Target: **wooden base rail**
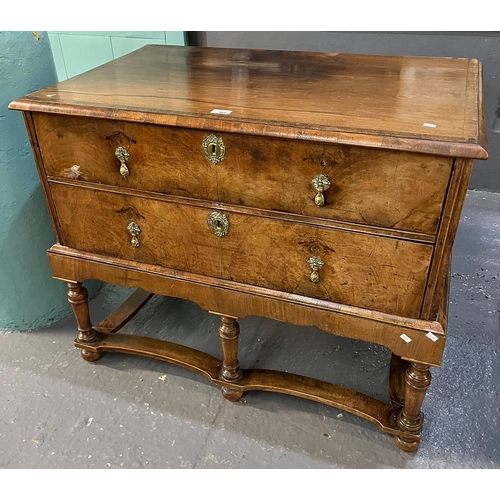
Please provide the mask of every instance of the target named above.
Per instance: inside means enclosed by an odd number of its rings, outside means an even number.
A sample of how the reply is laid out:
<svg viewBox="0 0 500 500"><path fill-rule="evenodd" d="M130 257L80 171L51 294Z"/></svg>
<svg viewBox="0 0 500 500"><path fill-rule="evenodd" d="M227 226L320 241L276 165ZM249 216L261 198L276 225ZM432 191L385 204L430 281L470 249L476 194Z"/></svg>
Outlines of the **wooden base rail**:
<svg viewBox="0 0 500 500"><path fill-rule="evenodd" d="M223 396L230 401L238 401L246 391L258 390L275 392L303 398L343 410L370 421L383 431L392 434L397 445L405 451L414 451L419 447L423 418L420 408L426 390L430 382L430 375L427 365L411 362L394 355L391 361L389 391L390 405L356 391L317 379L279 371L254 369L242 370L237 359L239 328L237 318L221 315L219 334L223 356L222 360L198 350L163 340L117 332L141 310L154 294L138 289L119 307L106 318L94 327L90 321L87 290L79 283L69 282L68 287L68 298L73 308L78 325L78 334L74 345L79 348L84 359L91 362L98 360L104 352L117 352L149 357L174 364L201 374L220 387Z"/></svg>
<svg viewBox="0 0 500 500"><path fill-rule="evenodd" d="M350 389L312 378L273 370L242 370L242 379L231 382L222 379L221 374L223 361L215 357L198 350L167 341L140 336L116 333L100 333L102 339L92 344L75 341L76 347L98 354L105 352L117 352L145 356L174 364L201 374L215 384L239 393L255 390L275 392L299 397L337 408L363 418L375 424L382 430L397 436L407 437L411 439L420 438L419 434L410 433L399 430L396 426L397 409L373 398Z"/></svg>

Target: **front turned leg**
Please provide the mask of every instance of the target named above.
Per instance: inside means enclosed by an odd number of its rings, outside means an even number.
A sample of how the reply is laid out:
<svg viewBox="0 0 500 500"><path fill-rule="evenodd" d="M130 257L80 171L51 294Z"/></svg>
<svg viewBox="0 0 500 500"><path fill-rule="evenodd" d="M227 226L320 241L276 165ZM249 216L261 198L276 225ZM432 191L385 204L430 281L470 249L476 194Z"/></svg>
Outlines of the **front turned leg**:
<svg viewBox="0 0 500 500"><path fill-rule="evenodd" d="M423 415L420 410L427 390L431 382L431 374L429 370L429 366L425 364L410 362L406 372L405 381L405 396L404 405L401 409L398 415L397 420L398 427L402 430L416 435L415 438L398 436L395 437L395 441L398 447L404 451L412 452L417 450L420 443L420 439L419 435L423 426Z"/></svg>
<svg viewBox="0 0 500 500"><path fill-rule="evenodd" d="M78 342L86 344L91 344L100 340L100 334L93 329L90 317L88 299L88 291L81 285L83 284L78 282L76 283L68 283L68 290L67 297L72 307L78 326L78 333L77 338ZM83 359L90 362L98 360L101 356L101 353L88 351L82 348L81 353Z"/></svg>
<svg viewBox="0 0 500 500"><path fill-rule="evenodd" d="M223 358L223 362L220 377L221 381L234 382L238 381L242 378L243 374L237 358L238 352L238 338L240 330L239 325L235 318L222 316L219 330L219 334L221 342ZM221 391L224 397L230 401L237 401L243 396L243 392L225 387L221 387Z"/></svg>

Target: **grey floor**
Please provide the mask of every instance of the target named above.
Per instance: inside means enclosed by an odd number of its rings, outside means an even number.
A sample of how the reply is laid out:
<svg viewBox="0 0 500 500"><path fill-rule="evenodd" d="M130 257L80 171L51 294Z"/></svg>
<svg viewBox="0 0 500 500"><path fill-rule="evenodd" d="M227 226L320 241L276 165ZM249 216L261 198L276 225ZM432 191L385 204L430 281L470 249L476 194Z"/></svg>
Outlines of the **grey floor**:
<svg viewBox="0 0 500 500"><path fill-rule="evenodd" d="M494 468L500 468L499 383L500 194L469 191L454 249L448 339L442 369L433 369L433 382L424 401L425 425L420 451L410 454L398 450L391 439L373 425L343 411L288 396L261 392L249 392L241 402L231 403L222 398L218 389L199 375L152 359L109 353L95 364L85 363L72 345L76 327L73 317L34 332L0 332L0 468ZM240 361L243 367L261 367L293 371L344 385L385 400L390 352L379 346L338 338L313 328L296 327L256 317L241 319ZM124 331L178 341L218 356L217 319L187 301L156 296ZM103 318L127 296L130 290L105 285L91 304L94 322Z"/></svg>

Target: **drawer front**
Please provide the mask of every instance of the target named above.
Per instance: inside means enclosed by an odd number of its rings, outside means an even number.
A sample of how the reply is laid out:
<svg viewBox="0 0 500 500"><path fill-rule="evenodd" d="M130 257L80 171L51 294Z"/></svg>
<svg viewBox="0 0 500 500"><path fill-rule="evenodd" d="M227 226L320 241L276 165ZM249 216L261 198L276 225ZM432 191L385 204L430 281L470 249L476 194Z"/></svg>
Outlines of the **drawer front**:
<svg viewBox="0 0 500 500"><path fill-rule="evenodd" d="M84 251L182 270L229 280L406 316L417 317L421 306L432 249L429 245L341 230L320 228L307 224L300 224L246 214L219 211L228 221L227 235L219 237L209 229L208 219L213 210L209 208L116 194L52 183L51 188L66 245ZM131 223L137 224L141 234L135 234L138 244L134 245L134 231L129 228Z"/></svg>
<svg viewBox="0 0 500 500"><path fill-rule="evenodd" d="M220 134L225 146L225 158L215 165L204 156L202 142L209 132L59 115L35 114L37 135L48 175L82 180L188 197L369 225L432 234L436 233L452 166L452 158L385 150L226 134ZM120 163L114 153L121 145L130 155L127 165L130 174L124 179L120 174ZM322 190L323 205L314 184L319 175L324 182L315 183Z"/></svg>
<svg viewBox="0 0 500 500"><path fill-rule="evenodd" d="M119 258L217 277L221 277L219 239L210 233L207 224L207 210L193 208L188 205L155 201L140 197L120 195L62 185L52 184L51 189L65 244L70 247L98 254ZM129 224L135 224L140 232L134 231L134 225L130 229ZM137 241L133 243L134 235Z"/></svg>
<svg viewBox="0 0 500 500"><path fill-rule="evenodd" d="M364 224L372 226L433 234L437 231L453 163L451 158L376 149L239 136L227 138L226 150L238 152L220 164L217 177L219 198L228 203L255 206L334 220ZM313 183L326 179L326 184L319 183L323 200L317 198L318 192Z"/></svg>
<svg viewBox="0 0 500 500"><path fill-rule="evenodd" d="M49 176L87 181L104 184L207 200L217 200L217 167L203 156L201 145L204 136L203 132L105 120L88 119L61 115L35 114L37 137L41 150L46 172ZM120 173L121 163L116 155L117 148L125 148L131 157L125 162L129 174L125 177Z"/></svg>
<svg viewBox="0 0 500 500"><path fill-rule="evenodd" d="M231 237L224 240L223 278L285 291L297 294L410 317L418 317L423 298L433 246L384 237L333 229L318 228L308 225L291 223L237 214L228 214L232 232ZM308 264L311 258L319 258L321 267L317 272L318 282L313 282L314 262ZM249 268L253 271L250 282L246 275Z"/></svg>

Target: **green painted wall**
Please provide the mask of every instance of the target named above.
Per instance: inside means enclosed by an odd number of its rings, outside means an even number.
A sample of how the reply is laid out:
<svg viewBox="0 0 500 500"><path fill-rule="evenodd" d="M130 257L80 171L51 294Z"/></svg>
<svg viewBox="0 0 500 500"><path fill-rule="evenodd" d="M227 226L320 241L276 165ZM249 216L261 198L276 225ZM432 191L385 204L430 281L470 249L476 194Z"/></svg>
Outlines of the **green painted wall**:
<svg viewBox="0 0 500 500"><path fill-rule="evenodd" d="M52 31L48 32L58 79L60 81L70 78L149 44L168 45L186 45L186 37L184 31L166 31L142 32L112 31L74 32Z"/></svg>
<svg viewBox="0 0 500 500"><path fill-rule="evenodd" d="M56 76L47 34L39 32L39 40L29 32L0 32L0 330L23 330L30 329L56 321L69 313L70 309L66 299L66 285L52 278L45 251L56 241L50 221L21 112L7 110L8 104L16 98L55 82Z"/></svg>
<svg viewBox="0 0 500 500"><path fill-rule="evenodd" d="M39 39L31 31L21 32L0 32L0 330L29 330L55 322L71 312L66 296L66 285L52 278L45 251L54 243L55 239L21 112L8 110L8 104L14 99L59 81L69 78L148 44L185 45L185 32L38 32ZM96 292L100 283L92 281L85 283L91 297Z"/></svg>

